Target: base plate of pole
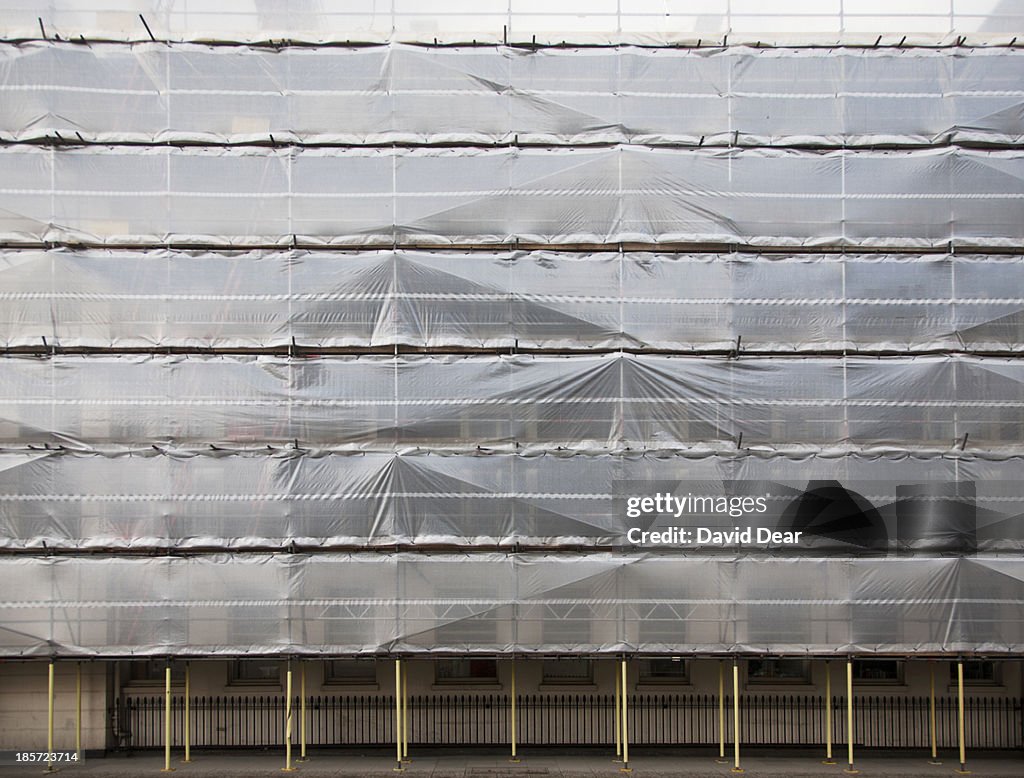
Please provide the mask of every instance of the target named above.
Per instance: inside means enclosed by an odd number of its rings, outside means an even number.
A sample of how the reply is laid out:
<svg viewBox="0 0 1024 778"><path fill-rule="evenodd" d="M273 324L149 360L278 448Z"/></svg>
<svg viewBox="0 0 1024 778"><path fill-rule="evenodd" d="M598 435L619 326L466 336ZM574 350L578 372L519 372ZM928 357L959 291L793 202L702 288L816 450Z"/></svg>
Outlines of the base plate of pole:
<svg viewBox="0 0 1024 778"><path fill-rule="evenodd" d="M838 763L834 760L830 759L826 759L821 762L823 765L835 765Z"/></svg>
<svg viewBox="0 0 1024 778"><path fill-rule="evenodd" d="M730 760L723 758L719 757L714 759L714 761L719 764L726 764L730 763Z"/></svg>
<svg viewBox="0 0 1024 778"><path fill-rule="evenodd" d="M510 763L517 764L521 762L520 758L516 757L513 757L508 760Z"/></svg>
<svg viewBox="0 0 1024 778"><path fill-rule="evenodd" d="M859 774L860 772L858 769L850 767L851 768L844 768L843 772L847 774Z"/></svg>
<svg viewBox="0 0 1024 778"><path fill-rule="evenodd" d="M297 768L293 767L284 767L279 769L281 770L279 771L286 772L293 772L297 771Z"/></svg>
<svg viewBox="0 0 1024 778"><path fill-rule="evenodd" d="M937 760L930 760L926 763L937 766L944 764L941 761Z"/></svg>
<svg viewBox="0 0 1024 778"><path fill-rule="evenodd" d="M625 773L632 773L634 769L627 767L621 767L618 772Z"/></svg>
<svg viewBox="0 0 1024 778"><path fill-rule="evenodd" d="M959 768L954 771L958 774L965 775L972 774L971 771L965 768Z"/></svg>
<svg viewBox="0 0 1024 778"><path fill-rule="evenodd" d="M730 769L732 773L745 773L745 769L740 767L734 767Z"/></svg>

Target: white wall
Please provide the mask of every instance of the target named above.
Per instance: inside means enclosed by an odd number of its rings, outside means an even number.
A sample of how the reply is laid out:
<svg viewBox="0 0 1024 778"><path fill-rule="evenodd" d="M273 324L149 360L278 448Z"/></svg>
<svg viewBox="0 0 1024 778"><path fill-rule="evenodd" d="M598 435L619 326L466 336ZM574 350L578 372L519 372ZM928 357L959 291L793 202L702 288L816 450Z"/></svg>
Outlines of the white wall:
<svg viewBox="0 0 1024 778"><path fill-rule="evenodd" d="M435 678L434 661L428 657L402 660L410 694L479 693L509 692L511 687L511 662L507 659L498 659L498 683L438 683ZM615 675L619 670L619 660L608 659L595 660L592 684L556 684L544 683L542 672L543 660L537 659L516 659L516 687L519 694L567 691L613 693ZM229 679L229 661L191 661L191 694L198 695L266 694L284 691L286 662L281 662L282 671L279 684L232 684ZM690 660L689 682L684 684L645 684L640 682L638 664L631 660L628 667L628 687L631 692L717 694L719 661L714 659ZM376 661L377 682L373 684L333 684L324 682L325 662L320 660L305 661L307 694L394 694L394 662L390 659ZM925 660L905 661L903 683L855 683L855 695L901 695L924 696L929 693L929 662ZM740 694L824 694L826 665L821 659L811 661L811 683L805 684L747 682L745 659L740 661ZM995 685L965 685L967 695L1019 696L1022 692L1021 662L1012 660L999 662L1000 680ZM956 685L950 682L950 661L934 661L937 696L956 694ZM846 661L838 657L830 663L833 696L844 696L846 682ZM129 694L151 695L163 693L162 683L126 685ZM731 659L724 662L726 693L731 695L732 681ZM299 694L299 661L293 664L293 693ZM176 696L184 691L176 675L173 689ZM41 687L45 696L45 668Z"/></svg>
<svg viewBox="0 0 1024 778"><path fill-rule="evenodd" d="M45 750L47 745L48 665L44 662L2 662L0 666L0 750ZM106 748L107 714L107 665L103 663L82 663L82 747L86 750ZM76 662L66 661L55 664L54 750L75 750L76 696Z"/></svg>

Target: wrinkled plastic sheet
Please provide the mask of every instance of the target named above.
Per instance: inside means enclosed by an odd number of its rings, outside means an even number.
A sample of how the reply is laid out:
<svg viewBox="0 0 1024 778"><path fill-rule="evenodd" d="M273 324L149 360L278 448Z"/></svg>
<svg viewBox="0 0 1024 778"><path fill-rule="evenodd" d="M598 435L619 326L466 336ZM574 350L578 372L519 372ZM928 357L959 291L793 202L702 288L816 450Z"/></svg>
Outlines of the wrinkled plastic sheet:
<svg viewBox="0 0 1024 778"><path fill-rule="evenodd" d="M738 347L855 348L1002 350L1020 344L1018 258L793 257L779 260L498 253L367 252L332 256L287 248L551 244L683 243L919 249L1024 246L1022 153L958 148L822 151L815 145L1020 143L1020 56L1015 52L756 52L432 50L404 48L268 49L36 44L0 47L0 139L126 143L553 144L567 148L327 148L7 147L0 149L0 243L101 244L117 251L4 251L0 319L13 345L138 347L271 345L497 347L721 347L736 340L735 358L598 355L563 357L24 357L0 364L0 546L0 576L0 655L7 657L321 655L408 653L681 654L1024 653L1019 464L1024 380L1014 360L965 357L753 358ZM917 541L881 554L626 552L620 487L685 481L712 494L739 480L795 493L840 482L878 504L917 491L973 495L976 551L941 557L929 544L956 530L941 511L913 515ZM338 30L366 30L352 39L433 40L427 8L360 16L367 6L291 2L252 11L126 0L100 8L65 0L42 11L16 0L0 16L0 36L148 38L142 18L160 38L338 40ZM908 28L910 45L958 33L1008 42L1024 15L961 1L949 12L912 16L804 15L818 45L869 29ZM701 21L641 34L656 44L788 24L778 14L732 14L726 3ZM553 10L530 23L484 0L474 22L515 39L531 26L568 29ZM637 20L597 13L585 33L601 43L629 39ZM129 250L170 244L225 249L219 253Z"/></svg>
<svg viewBox="0 0 1024 778"><path fill-rule="evenodd" d="M0 47L0 139L160 143L170 142L225 143L249 142L362 144L371 143L619 143L734 145L795 144L802 145L931 144L953 142L1020 143L1024 133L1024 54L1014 50L850 49L841 51L818 49L761 50L738 47L702 50L598 49L534 51L510 48L427 48L395 44L387 47L270 49L196 46L33 43Z"/></svg>
<svg viewBox="0 0 1024 778"><path fill-rule="evenodd" d="M185 550L201 551L369 548L400 546L431 548L541 547L555 549L628 547L630 527L713 526L733 519L663 517L654 523L629 517L622 499L624 494L730 494L735 484L747 484L745 493L766 495L772 510L764 526L781 527L786 506L824 484L839 484L877 509L878 545L854 548L842 534L806 533L800 555L890 552L915 555L950 551L950 533L966 535L968 552L1020 553L1024 548L1024 486L1019 477L1021 458L989 458L966 452L928 458L895 455L767 457L668 452L658 454L588 455L559 453L528 455L470 453L441 455L416 450L342 455L288 451L274 453L149 449L116 455L83 455L46 451L0 454L0 548L10 551L46 548L130 552ZM675 546L660 547L679 556L735 555L735 548ZM906 500L924 489L954 497L923 512ZM793 554L793 548L754 549L753 556Z"/></svg>
<svg viewBox="0 0 1024 778"><path fill-rule="evenodd" d="M1014 452L1024 436L1024 365L1019 360L950 356L907 358L670 357L611 353L599 356L363 356L290 360L286 357L110 356L7 357L0 372L0 441L9 445L48 444L85 448L103 444L263 446L288 444L368 450L406 447L469 449L478 446L562 448L585 451L736 446L740 434L746 446L777 450L817 450L831 446L890 447L895 451L950 450L968 433L972 447Z"/></svg>
<svg viewBox="0 0 1024 778"><path fill-rule="evenodd" d="M645 555L598 554L581 557L521 554L435 555L241 555L185 558L1 558L0 573L6 583L0 601L0 654L7 656L181 656L467 652L494 653L738 652L834 655L871 652L1020 654L1024 649L1024 563L1018 558L839 559L797 560L688 559Z"/></svg>
<svg viewBox="0 0 1024 778"><path fill-rule="evenodd" d="M797 42L827 45L842 41L876 46L882 33L885 45L957 43L962 35L970 42L1007 42L1024 27L1024 10L1018 0L958 0L952 3L923 3L918 0L892 0L885 2L808 3L804 0L779 0L772 4L703 0L699 6L678 0L655 3L540 3L517 0L482 0L454 5L450 0L424 0L383 3L375 0L281 0L271 3L198 3L182 0L62 0L41 6L32 0L6 0L0 20L0 36L14 38L60 37L64 39L97 38L127 40L174 39L251 41L277 43L282 41L329 42L401 40L425 43L479 41L560 44L565 41L605 44L629 41L655 45L675 44L712 45L723 40L754 43Z"/></svg>
<svg viewBox="0 0 1024 778"><path fill-rule="evenodd" d="M734 350L738 341L747 351L934 350L1021 351L1024 345L1024 261L1020 256L922 255L823 255L781 256L626 253L365 251L357 253L294 251L214 252L58 249L54 250L0 250L0 343L7 347L40 347L44 341L57 348L143 349L182 348L371 348L398 344L435 349L453 348Z"/></svg>
<svg viewBox="0 0 1024 778"><path fill-rule="evenodd" d="M406 149L400 148L239 149L102 147L63 149L17 146L0 147L0 241L226 246L316 244L344 246L490 244L716 243L783 246L946 247L1024 247L1024 152L984 151L957 147L921 150L807 152L794 149L665 149L630 146L595 148Z"/></svg>

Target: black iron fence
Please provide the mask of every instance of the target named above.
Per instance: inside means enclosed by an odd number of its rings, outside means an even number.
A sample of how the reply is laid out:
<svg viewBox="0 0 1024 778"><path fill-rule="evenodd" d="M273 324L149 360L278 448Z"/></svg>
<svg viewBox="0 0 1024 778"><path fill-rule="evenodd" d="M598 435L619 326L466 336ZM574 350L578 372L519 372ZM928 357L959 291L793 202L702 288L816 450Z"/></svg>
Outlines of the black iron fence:
<svg viewBox="0 0 1024 778"><path fill-rule="evenodd" d="M507 695L463 695L409 696L409 742L420 745L496 745L510 742L511 702ZM563 694L517 696L517 736L522 745L600 745L614 742L615 702L610 695ZM190 741L197 747L274 746L283 744L286 708L284 695L249 696L199 696L189 699ZM719 742L719 698L710 695L636 694L628 699L628 730L632 745L711 745ZM306 738L309 745L387 745L394 742L395 710L393 696L311 696L306 699ZM825 699L820 696L781 695L741 697L741 741L753 745L813 745L825 743ZM928 697L856 696L853 737L858 747L927 748L930 742ZM973 697L966 699L966 740L969 748L1016 749L1024 746L1021 699ZM115 713L121 743L129 749L163 746L165 700L163 696L129 696L118 701ZM936 699L936 731L939 748L956 748L957 698L943 697ZM846 699L835 697L832 701L833 743L846 744ZM184 697L174 695L171 706L173 746L184 744ZM725 698L725 738L732 741L732 698ZM300 697L293 698L294 743L300 739Z"/></svg>

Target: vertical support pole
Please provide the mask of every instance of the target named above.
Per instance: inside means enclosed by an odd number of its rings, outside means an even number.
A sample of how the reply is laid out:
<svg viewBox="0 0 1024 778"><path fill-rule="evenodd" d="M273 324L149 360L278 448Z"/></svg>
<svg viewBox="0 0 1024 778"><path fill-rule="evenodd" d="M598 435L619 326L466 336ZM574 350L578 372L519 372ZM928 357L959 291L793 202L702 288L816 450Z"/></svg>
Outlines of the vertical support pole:
<svg viewBox="0 0 1024 778"><path fill-rule="evenodd" d="M169 660L165 666L165 695L164 718L164 737L165 743L164 750L165 762L161 772L173 772L174 768L170 767L171 757L172 708L171 703L171 665Z"/></svg>
<svg viewBox="0 0 1024 778"><path fill-rule="evenodd" d="M306 750L306 667L305 661L300 661L300 694L301 698L300 707L300 757L298 761L303 762L308 761Z"/></svg>
<svg viewBox="0 0 1024 778"><path fill-rule="evenodd" d="M958 686L958 730L959 760L960 764L957 772L961 774L968 774L971 772L966 768L965 719L964 680L964 670L962 657L957 662Z"/></svg>
<svg viewBox="0 0 1024 778"><path fill-rule="evenodd" d="M622 755L623 765L620 769L620 772L633 772L629 767L628 744L628 722L627 718L628 708L627 677L627 661L624 657L621 662L621 696L622 702L621 717L622 739Z"/></svg>
<svg viewBox="0 0 1024 778"><path fill-rule="evenodd" d="M402 748L403 762L409 762L408 753L409 714L407 686L407 673L402 673L402 711L403 715L402 734Z"/></svg>
<svg viewBox="0 0 1024 778"><path fill-rule="evenodd" d="M933 659L930 663L930 694L929 719L931 754L930 764L936 765L940 765L941 763L937 756L937 733L936 710L935 683L935 663Z"/></svg>
<svg viewBox="0 0 1024 778"><path fill-rule="evenodd" d="M292 662L288 659L286 674L286 693L285 716L285 747L286 765L280 770L286 772L291 772L297 770L292 765L292 744L293 722L292 697Z"/></svg>
<svg viewBox="0 0 1024 778"><path fill-rule="evenodd" d="M190 740L191 736L190 723L190 663L186 661L184 671L185 675L184 698L184 747L185 753L183 763L191 763L190 748Z"/></svg>
<svg viewBox="0 0 1024 778"><path fill-rule="evenodd" d="M615 735L616 745L616 757L613 761L617 762L621 761L622 748L621 745L621 687L620 689L621 680L619 671L616 666L614 669L615 685L614 716Z"/></svg>
<svg viewBox="0 0 1024 778"><path fill-rule="evenodd" d="M832 731L833 727L832 720L832 703L830 662L826 659L825 666L826 679L825 702L825 719L826 741L826 758L822 764L831 765L836 764L833 755Z"/></svg>
<svg viewBox="0 0 1024 778"><path fill-rule="evenodd" d="M511 667L511 707L510 711L511 753L510 762L517 763L520 761L517 755L517 716L516 683L516 668L515 659L513 656Z"/></svg>
<svg viewBox="0 0 1024 778"><path fill-rule="evenodd" d="M79 761L81 760L82 746L82 664L80 661L76 663L76 745L75 750Z"/></svg>
<svg viewBox="0 0 1024 778"><path fill-rule="evenodd" d="M47 735L47 750L48 754L52 754L54 750L54 702L55 680L55 662L51 659L48 668L48 712ZM47 760L46 773L55 772L54 762Z"/></svg>
<svg viewBox="0 0 1024 778"><path fill-rule="evenodd" d="M716 762L723 764L728 762L725 755L725 711L724 688L724 660L719 660L718 685L718 719L719 741L719 756Z"/></svg>
<svg viewBox="0 0 1024 778"><path fill-rule="evenodd" d="M844 771L849 774L855 774L860 772L854 767L854 716L853 693L853 662L852 658L847 658L847 735L848 757L848 764Z"/></svg>
<svg viewBox="0 0 1024 778"><path fill-rule="evenodd" d="M395 658L395 699L396 703L395 720L396 750L396 765L392 771L401 772L405 770L402 764L402 722L403 724L401 697L402 680L401 665L401 659Z"/></svg>
<svg viewBox="0 0 1024 778"><path fill-rule="evenodd" d="M734 730L734 765L730 771L734 773L740 773L745 772L740 765L740 719L739 696L738 663L734 658L733 663L733 720Z"/></svg>

